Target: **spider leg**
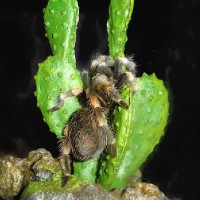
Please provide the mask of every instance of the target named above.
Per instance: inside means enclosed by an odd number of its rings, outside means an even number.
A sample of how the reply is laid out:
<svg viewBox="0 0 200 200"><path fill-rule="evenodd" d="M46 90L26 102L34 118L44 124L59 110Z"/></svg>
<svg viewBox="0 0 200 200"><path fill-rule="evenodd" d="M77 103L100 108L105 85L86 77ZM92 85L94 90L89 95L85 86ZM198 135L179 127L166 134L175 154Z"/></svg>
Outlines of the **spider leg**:
<svg viewBox="0 0 200 200"><path fill-rule="evenodd" d="M113 132L112 131L110 128L107 128L107 148L106 148L108 152L109 155L111 155L111 157L115 157L117 153L116 152L116 143Z"/></svg>
<svg viewBox="0 0 200 200"><path fill-rule="evenodd" d="M95 75L93 74L99 73L107 75L105 76L111 77L113 74L111 67L113 67L115 63L115 61L112 57L104 55L99 55L101 56L98 56L94 59L91 61L91 69L93 77Z"/></svg>
<svg viewBox="0 0 200 200"><path fill-rule="evenodd" d="M121 89L124 84L127 83L127 74L125 73L123 73L120 75L119 76L116 83L115 82L115 86L117 89Z"/></svg>
<svg viewBox="0 0 200 200"><path fill-rule="evenodd" d="M125 102L123 101L119 92L116 88L112 88L108 91L107 92L107 96L109 96L112 101L116 103L120 106L125 109L128 109L129 107L129 105Z"/></svg>
<svg viewBox="0 0 200 200"><path fill-rule="evenodd" d="M136 71L135 67L136 69L136 65L135 63L132 59L131 57L122 57L117 59L116 58L114 72L114 76L116 79L120 77L119 76L125 72L125 70L123 70L123 66L127 68L125 69L130 72L135 76Z"/></svg>
<svg viewBox="0 0 200 200"><path fill-rule="evenodd" d="M91 68L92 70L96 68L98 66L102 66L107 67L105 66L109 67L107 66L113 66L115 62L115 60L110 56L102 55L98 55L100 56L96 56L96 58L92 59L91 64Z"/></svg>
<svg viewBox="0 0 200 200"><path fill-rule="evenodd" d="M119 65L123 66L124 65L125 66L127 70L131 72L135 75L136 69L136 64L132 59L131 57L123 57L119 58L115 61L119 63Z"/></svg>
<svg viewBox="0 0 200 200"><path fill-rule="evenodd" d="M57 104L55 106L48 110L49 112L53 112L58 110L64 106L64 100L68 97L77 96L83 92L83 89L81 88L74 88L74 89L60 93L60 94L57 98Z"/></svg>
<svg viewBox="0 0 200 200"><path fill-rule="evenodd" d="M115 61L114 74L113 75L115 79L120 79L118 78L122 75L120 74L123 74L123 67L122 69L123 64L119 61L121 60L117 60Z"/></svg>
<svg viewBox="0 0 200 200"><path fill-rule="evenodd" d="M71 147L70 142L68 138L68 126L66 126L64 130L64 138L61 142L60 149L61 155L59 159L63 174L62 187L64 187L67 183L69 179L69 178L71 175L71 159L69 155L71 151Z"/></svg>
<svg viewBox="0 0 200 200"><path fill-rule="evenodd" d="M118 79L115 85L115 86L117 89L121 89L123 85L127 83L128 84L130 85L134 93L134 90L135 92L137 88L136 87L136 79L134 75L130 72L126 72L122 74L121 74Z"/></svg>
<svg viewBox="0 0 200 200"><path fill-rule="evenodd" d="M102 142L104 137L105 141L103 143L99 141L98 144L100 146L104 148L106 144L106 148L108 152L111 156L111 157L115 157L116 155L116 145L114 135L112 131L107 122L106 116L105 115L101 113L100 115L100 112L97 118L98 126L100 127L97 129L101 130L100 133L101 131L103 135L101 135L101 140Z"/></svg>
<svg viewBox="0 0 200 200"><path fill-rule="evenodd" d="M90 79L88 71L84 70L85 71L82 71L81 75L83 83L83 86L84 90L88 89L90 84Z"/></svg>
<svg viewBox="0 0 200 200"><path fill-rule="evenodd" d="M134 93L135 90L136 92L136 80L135 76L136 70L135 71L136 64L129 58L123 57L125 58L118 58L116 61L116 66L114 70L114 76L116 80L118 80L115 85L117 87L115 88L121 89L123 85L124 84L126 83L130 85ZM123 70L123 66L125 66L127 70L127 71L124 72Z"/></svg>

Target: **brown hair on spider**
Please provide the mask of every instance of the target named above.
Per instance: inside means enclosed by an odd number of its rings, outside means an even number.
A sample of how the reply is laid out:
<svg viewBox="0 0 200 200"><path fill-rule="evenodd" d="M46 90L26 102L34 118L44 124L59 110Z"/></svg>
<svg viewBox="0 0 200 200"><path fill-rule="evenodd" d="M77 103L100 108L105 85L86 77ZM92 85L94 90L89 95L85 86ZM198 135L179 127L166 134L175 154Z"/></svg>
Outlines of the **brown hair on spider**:
<svg viewBox="0 0 200 200"><path fill-rule="evenodd" d="M63 92L58 96L57 104L48 111L53 112L59 110L64 104L64 100L68 97L77 96L84 92L85 92L86 102L86 106L75 112L64 129L64 136L61 142L60 149L61 154L60 161L65 179L64 184L66 183L71 173L71 156L76 160L87 160L95 157L101 154L106 149L109 154L114 157L116 154L116 147L114 134L107 120L107 115L111 107L116 104L125 109L129 109L129 105L121 99L120 89L126 83L130 84L134 92L135 87L135 64L131 58L123 58L113 59L111 56L101 55L94 58L91 62L91 69L89 73L87 71L83 71L82 76L83 84L83 88L75 88L69 91ZM126 72L122 71L124 66L126 67Z"/></svg>

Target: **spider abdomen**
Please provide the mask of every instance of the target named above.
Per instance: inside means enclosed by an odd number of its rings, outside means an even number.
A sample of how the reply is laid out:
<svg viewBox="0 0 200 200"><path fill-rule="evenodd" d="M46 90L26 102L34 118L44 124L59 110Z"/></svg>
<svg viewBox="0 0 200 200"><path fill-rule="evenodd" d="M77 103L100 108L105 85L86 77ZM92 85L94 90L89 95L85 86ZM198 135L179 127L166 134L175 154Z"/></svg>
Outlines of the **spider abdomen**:
<svg viewBox="0 0 200 200"><path fill-rule="evenodd" d="M70 142L72 153L74 158L78 160L85 160L96 157L97 156L106 148L108 139L107 136L107 131L109 128L107 125L107 121L105 120L105 116L103 112L98 108L92 109L87 108L83 108L76 113L75 114L70 121L68 125L68 137Z"/></svg>

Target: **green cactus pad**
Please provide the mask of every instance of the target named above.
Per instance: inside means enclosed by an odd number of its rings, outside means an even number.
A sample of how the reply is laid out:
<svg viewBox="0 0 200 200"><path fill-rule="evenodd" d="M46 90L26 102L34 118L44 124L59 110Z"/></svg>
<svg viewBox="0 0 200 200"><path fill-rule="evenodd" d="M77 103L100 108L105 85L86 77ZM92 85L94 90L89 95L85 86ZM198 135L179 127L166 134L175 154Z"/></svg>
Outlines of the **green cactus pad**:
<svg viewBox="0 0 200 200"><path fill-rule="evenodd" d="M44 19L47 36L49 40L53 53L67 58L69 54L70 55L74 55L74 47L76 39L76 28L78 20L78 14L79 10L78 9L77 0L49 0L47 6L44 10Z"/></svg>
<svg viewBox="0 0 200 200"><path fill-rule="evenodd" d="M95 157L97 158L89 159L91 160L73 162L74 174L76 177L80 177L78 178L84 179L91 183L95 183L97 174L98 165L99 157Z"/></svg>
<svg viewBox="0 0 200 200"><path fill-rule="evenodd" d="M63 107L57 111L53 112L49 112L48 110L53 107L57 104L57 98L60 93L64 91L67 91L76 87L82 87L82 83L79 72L74 67L74 63L73 59L68 61L64 59L63 60L58 56L52 56L39 65L39 69L37 74L35 78L36 82L37 89L36 94L38 102L38 106L42 112L45 121L49 126L51 131L55 133L59 140L62 136L63 129L66 124L71 116L76 110L80 108L80 105L76 97L70 97L66 99Z"/></svg>
<svg viewBox="0 0 200 200"><path fill-rule="evenodd" d="M49 126L51 131L55 133L59 140L62 136L63 129L69 118L80 106L76 97L72 97L67 99L63 108L55 112L48 112L49 109L53 107L57 104L57 98L60 93L66 91L70 90L77 87L82 87L82 83L81 79L80 74L76 68L75 55L74 49L76 38L76 28L78 20L78 6L76 0L49 0L47 6L44 10L44 18L46 31L54 56L51 56L42 63L39 64L39 69L37 74L35 78L36 82L36 95L38 103L38 106L43 114L44 120Z"/></svg>
<svg viewBox="0 0 200 200"><path fill-rule="evenodd" d="M127 181L130 176L143 164L150 153L151 153L163 134L167 123L168 117L169 106L168 99L168 93L162 81L156 78L157 77L153 74L149 76L147 74L143 74L142 78L137 78L137 86L138 88L134 95L131 92L129 87L125 87L122 93L122 99L129 103L130 107L129 112L119 107L115 109L114 114L114 119L113 124L116 131L117 149L117 157L113 158L108 157L106 161L103 162L102 167L100 173L99 182L104 186L109 189L118 188L125 188L127 185Z"/></svg>
<svg viewBox="0 0 200 200"><path fill-rule="evenodd" d="M131 17L134 5L134 0L111 0L110 6L109 9L109 18L107 24L108 37L109 47L109 52L110 54L113 58L124 57L125 43L126 45L127 39L127 31L129 22L131 19Z"/></svg>

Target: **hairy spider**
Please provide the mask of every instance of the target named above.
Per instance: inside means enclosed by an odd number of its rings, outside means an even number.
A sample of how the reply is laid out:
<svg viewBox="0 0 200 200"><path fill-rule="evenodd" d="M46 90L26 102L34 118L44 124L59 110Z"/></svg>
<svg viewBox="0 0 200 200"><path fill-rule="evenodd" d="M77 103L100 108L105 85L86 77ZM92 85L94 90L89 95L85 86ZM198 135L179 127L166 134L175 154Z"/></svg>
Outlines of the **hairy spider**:
<svg viewBox="0 0 200 200"><path fill-rule="evenodd" d="M60 161L66 182L71 172L71 164L70 153L75 160L86 160L98 156L105 148L109 154L114 157L116 154L116 148L114 134L107 120L107 115L111 107L115 104L117 104L123 108L128 110L129 105L121 99L120 89L125 82L130 84L134 92L135 84L135 63L129 58L122 58L114 59L110 56L100 55L93 59L91 63L91 69L89 73L87 71L83 71L82 76L83 84L83 88L75 88L69 91L63 92L58 96L57 105L48 111L53 112L59 109L64 105L64 101L67 97L76 96L84 92L86 99L86 106L75 112L64 129L64 136L61 142L60 149L61 153ZM126 72L124 72L123 67L126 67Z"/></svg>

